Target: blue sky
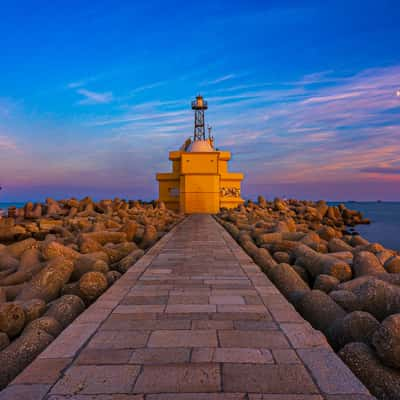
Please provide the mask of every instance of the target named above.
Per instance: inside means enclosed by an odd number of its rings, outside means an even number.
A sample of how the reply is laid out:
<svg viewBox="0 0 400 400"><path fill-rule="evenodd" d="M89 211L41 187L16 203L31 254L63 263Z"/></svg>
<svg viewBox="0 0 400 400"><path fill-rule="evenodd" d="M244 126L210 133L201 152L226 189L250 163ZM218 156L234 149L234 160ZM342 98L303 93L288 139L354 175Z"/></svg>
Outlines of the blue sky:
<svg viewBox="0 0 400 400"><path fill-rule="evenodd" d="M1 8L0 41L0 183L4 187L0 200L40 200L47 196L61 197L74 196L154 198L158 195L154 173L169 170L168 151L175 149L192 133L193 117L189 102L200 92L210 102L205 121L212 125L218 147L234 152L230 169L245 172L244 197L262 193L268 196L283 195L303 198L400 200L400 98L395 94L400 88L400 7L396 1L204 1L198 3L183 1L95 1L4 1Z"/></svg>

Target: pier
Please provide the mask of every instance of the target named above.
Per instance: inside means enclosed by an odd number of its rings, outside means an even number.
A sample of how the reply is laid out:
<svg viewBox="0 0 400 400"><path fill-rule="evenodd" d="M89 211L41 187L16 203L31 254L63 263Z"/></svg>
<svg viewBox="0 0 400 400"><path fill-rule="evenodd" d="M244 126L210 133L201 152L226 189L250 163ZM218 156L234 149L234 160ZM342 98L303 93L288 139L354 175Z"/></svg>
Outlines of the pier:
<svg viewBox="0 0 400 400"><path fill-rule="evenodd" d="M0 395L0 400L36 400L88 399L111 400L193 400L197 399L226 400L361 400L374 399L367 390L333 351L322 334L311 327L294 309L260 269L221 226L209 215L194 215L189 216L158 242L108 290L70 325Z"/></svg>

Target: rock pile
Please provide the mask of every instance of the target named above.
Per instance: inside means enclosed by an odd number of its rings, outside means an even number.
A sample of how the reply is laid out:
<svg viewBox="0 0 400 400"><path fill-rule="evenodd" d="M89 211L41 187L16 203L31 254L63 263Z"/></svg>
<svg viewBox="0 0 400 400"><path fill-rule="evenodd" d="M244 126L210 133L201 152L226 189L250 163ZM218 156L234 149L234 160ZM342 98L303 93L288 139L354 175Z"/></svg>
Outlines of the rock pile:
<svg viewBox="0 0 400 400"><path fill-rule="evenodd" d="M0 389L4 387L46 347L56 336L139 259L149 247L183 217L166 209L163 203L144 204L137 201L127 201L118 199L95 202L88 197L81 200L72 199L59 201L47 199L45 204L27 203L24 208L13 211L13 216L0 219Z"/></svg>
<svg viewBox="0 0 400 400"><path fill-rule="evenodd" d="M400 399L400 254L377 243L370 243L355 232L351 227L363 223L370 223L359 212L347 209L344 205L332 206L323 201L316 202L276 199L269 203L260 195L257 203L249 201L234 210L222 210L216 218L264 271L284 295L313 326L324 333L331 345L374 395L381 399Z"/></svg>

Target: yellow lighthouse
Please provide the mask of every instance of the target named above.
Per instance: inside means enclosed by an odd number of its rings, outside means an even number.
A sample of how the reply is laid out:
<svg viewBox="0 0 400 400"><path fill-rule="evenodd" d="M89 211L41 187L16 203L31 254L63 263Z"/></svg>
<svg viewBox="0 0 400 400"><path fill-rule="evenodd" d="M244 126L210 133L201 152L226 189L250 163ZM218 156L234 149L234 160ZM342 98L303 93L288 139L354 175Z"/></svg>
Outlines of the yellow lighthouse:
<svg viewBox="0 0 400 400"><path fill-rule="evenodd" d="M217 213L222 207L233 208L243 203L240 191L240 187L243 177L243 173L228 173L228 162L231 157L230 152L215 150L214 141L210 134L210 127L208 138L205 137L204 111L209 107L200 94L192 104L192 108L195 112L195 119L193 140L188 139L180 149L169 153L169 158L172 162L172 173L158 173L156 177L159 183L159 200L164 202L168 208L186 213Z"/></svg>

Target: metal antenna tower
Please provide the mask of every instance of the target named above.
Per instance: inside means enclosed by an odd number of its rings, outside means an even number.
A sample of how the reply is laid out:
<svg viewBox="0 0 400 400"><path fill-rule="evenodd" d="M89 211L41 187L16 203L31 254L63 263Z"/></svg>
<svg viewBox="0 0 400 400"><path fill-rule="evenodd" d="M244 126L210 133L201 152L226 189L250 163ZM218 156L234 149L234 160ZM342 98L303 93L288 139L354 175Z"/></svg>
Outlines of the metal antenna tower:
<svg viewBox="0 0 400 400"><path fill-rule="evenodd" d="M195 101L192 101L192 108L195 112L194 131L194 141L202 140L206 140L205 133L205 123L204 112L208 107L207 103L200 94L198 95Z"/></svg>
<svg viewBox="0 0 400 400"><path fill-rule="evenodd" d="M208 135L208 139L211 140L214 138L211 136L212 127L209 125L207 125Z"/></svg>

